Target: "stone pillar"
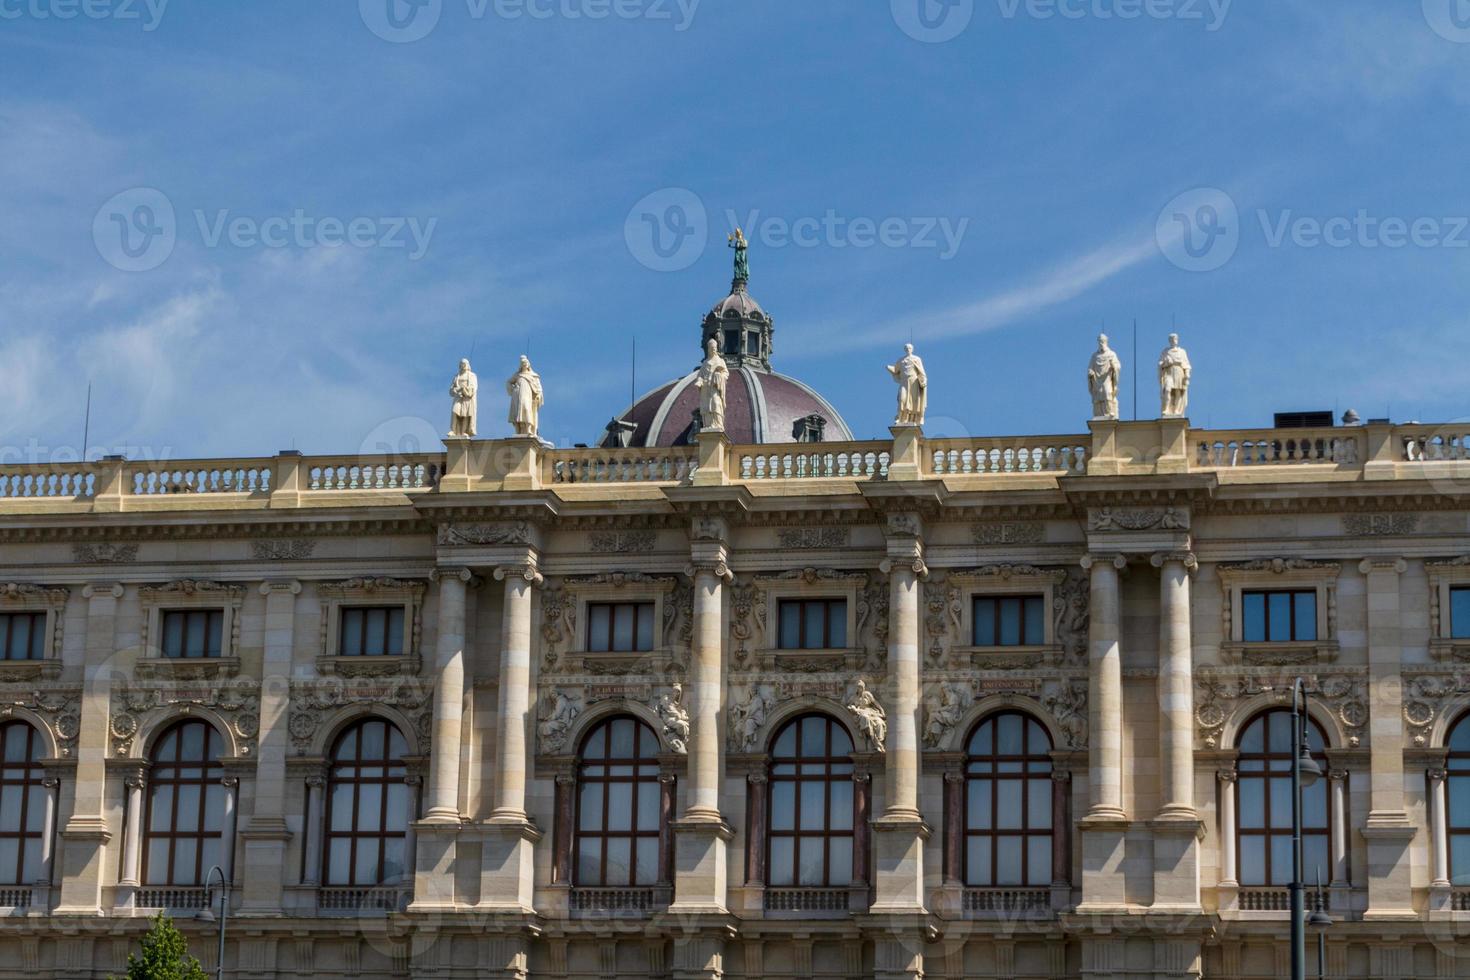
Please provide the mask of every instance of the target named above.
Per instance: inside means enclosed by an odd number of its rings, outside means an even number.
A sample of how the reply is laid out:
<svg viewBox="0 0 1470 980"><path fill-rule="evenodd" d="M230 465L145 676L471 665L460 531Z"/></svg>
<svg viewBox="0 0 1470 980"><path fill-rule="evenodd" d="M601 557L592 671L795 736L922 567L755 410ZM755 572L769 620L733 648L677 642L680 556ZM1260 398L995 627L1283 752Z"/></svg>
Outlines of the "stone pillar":
<svg viewBox="0 0 1470 980"><path fill-rule="evenodd" d="M286 804L286 763L289 747L290 682L294 650L296 598L303 589L297 580L266 581L259 589L265 600L263 674L260 695L260 727L253 794L253 811L241 834L243 849L240 914L244 916L280 914L282 904L282 868L286 866L289 835Z"/></svg>
<svg viewBox="0 0 1470 980"><path fill-rule="evenodd" d="M319 885L323 877L322 848L325 828L324 797L325 773L313 773L306 778L307 798L303 885Z"/></svg>
<svg viewBox="0 0 1470 980"><path fill-rule="evenodd" d="M1192 645L1190 605L1190 573L1198 566L1194 554L1187 552L1154 554L1151 564L1160 569L1160 609L1158 693L1159 709L1160 810L1151 825L1153 830L1154 910L1194 913L1200 911L1198 842L1201 826L1193 798L1195 721L1193 716Z"/></svg>
<svg viewBox="0 0 1470 980"><path fill-rule="evenodd" d="M53 776L47 776L42 779L44 809L41 848L41 866L38 876L38 883L48 889L53 885L54 876L56 823L58 810L59 780ZM43 910L49 911L49 905L43 905Z"/></svg>
<svg viewBox="0 0 1470 980"><path fill-rule="evenodd" d="M420 774L412 772L405 776L404 781L407 787L407 816L404 841L404 866L402 874L405 880L413 881L416 865L417 843L417 826L422 803L422 788L423 778Z"/></svg>
<svg viewBox="0 0 1470 980"><path fill-rule="evenodd" d="M763 772L748 774L747 780L746 863L746 885L762 885L766 883L766 834L768 778Z"/></svg>
<svg viewBox="0 0 1470 980"><path fill-rule="evenodd" d="M123 857L116 905L120 907L133 907L136 893L141 883L140 860L143 831L144 809L144 796L146 789L146 765L141 765L126 774L124 781L126 796Z"/></svg>
<svg viewBox="0 0 1470 980"><path fill-rule="evenodd" d="M942 859L942 879L945 885L962 885L964 876L964 797L966 790L966 781L963 769L951 769L943 774L944 785L943 790L944 820Z"/></svg>
<svg viewBox="0 0 1470 980"><path fill-rule="evenodd" d="M106 817L107 759L109 753L111 693L115 662L115 625L118 601L125 593L121 584L89 584L82 591L87 607L82 693L72 813L60 835L64 842L60 900L56 909L57 914L95 916L101 912L101 885L107 864L106 846L113 836Z"/></svg>
<svg viewBox="0 0 1470 980"><path fill-rule="evenodd" d="M1220 829L1220 887L1225 888L1238 888L1236 783L1238 774L1232 769L1220 771L1217 775L1219 783Z"/></svg>
<svg viewBox="0 0 1470 980"><path fill-rule="evenodd" d="M237 841L238 819L238 788L241 780L235 776L225 776L220 780L223 787L223 821L220 857L220 868L227 883L232 887ZM209 869L200 869L207 873ZM280 870L276 868L278 876Z"/></svg>
<svg viewBox="0 0 1470 980"><path fill-rule="evenodd" d="M1360 562L1359 571L1366 577L1370 749L1370 809L1360 833L1367 842L1369 899L1364 920L1410 920L1418 918L1412 907L1411 843L1417 831L1406 810L1403 761L1404 733L1401 663L1403 654L1400 578L1407 566L1402 559L1371 559Z"/></svg>
<svg viewBox="0 0 1470 980"><path fill-rule="evenodd" d="M1072 874L1070 841L1072 836L1071 797L1072 775L1070 771L1053 769L1052 816L1053 842L1052 851L1052 908L1060 912L1070 907Z"/></svg>
<svg viewBox="0 0 1470 980"><path fill-rule="evenodd" d="M1447 889L1451 887L1449 876L1449 849L1447 827L1447 771L1442 768L1431 768L1427 773L1429 789L1428 812L1431 841L1431 889Z"/></svg>
<svg viewBox="0 0 1470 980"><path fill-rule="evenodd" d="M1078 913L1114 913L1128 909L1122 869L1127 817L1121 805L1123 708L1120 637L1120 572L1127 566L1124 556L1086 556L1081 564L1090 571L1089 810L1078 826L1082 849L1082 898Z"/></svg>
<svg viewBox="0 0 1470 980"><path fill-rule="evenodd" d="M725 913L727 909L727 844L734 834L720 811L722 670L725 633L724 586L735 579L728 565L728 525L721 518L697 517L691 532L691 565L686 573L693 579L692 644L688 687L690 728L688 743L688 787L686 811L674 825L676 858L673 911L688 913Z"/></svg>
<svg viewBox="0 0 1470 980"><path fill-rule="evenodd" d="M875 747L884 754L886 810L871 823L875 839L874 913L921 913L925 911L923 850L930 833L917 806L921 759L919 739L921 619L920 614L920 583L927 575L920 518L916 513L894 512L887 517L887 557L880 568L890 579L887 685L886 689L887 745Z"/></svg>
<svg viewBox="0 0 1470 980"><path fill-rule="evenodd" d="M1349 841L1348 790L1349 774L1347 770L1335 769L1329 771L1331 816L1331 855L1330 884L1335 887L1347 888L1351 886L1349 875Z"/></svg>
<svg viewBox="0 0 1470 980"><path fill-rule="evenodd" d="M532 685L531 662L533 587L541 582L536 553L529 549L520 563L497 568L493 576L504 584L498 705L494 805L486 827L482 855L481 908L500 911L533 912L533 846L542 837L526 810L527 773L530 762L528 739Z"/></svg>
<svg viewBox="0 0 1470 980"><path fill-rule="evenodd" d="M555 777L553 842L551 872L551 884L556 885L570 885L573 879L573 847L575 814L576 773L571 766L566 771L558 772Z"/></svg>
<svg viewBox="0 0 1470 980"><path fill-rule="evenodd" d="M459 826L461 820L459 801L459 783L465 677L464 658L466 623L466 592L472 576L468 568L438 570L438 615L431 767L430 802L425 821Z"/></svg>

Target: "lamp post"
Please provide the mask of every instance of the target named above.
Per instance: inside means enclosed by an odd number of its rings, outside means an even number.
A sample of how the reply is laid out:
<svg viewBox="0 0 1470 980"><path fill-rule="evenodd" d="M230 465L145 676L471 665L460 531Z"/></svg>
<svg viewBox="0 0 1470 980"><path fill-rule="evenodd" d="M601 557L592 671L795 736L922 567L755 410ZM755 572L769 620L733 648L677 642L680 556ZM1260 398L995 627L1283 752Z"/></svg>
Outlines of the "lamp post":
<svg viewBox="0 0 1470 980"><path fill-rule="evenodd" d="M1320 768L1311 756L1306 736L1307 728L1307 696L1303 679L1297 678L1294 682L1292 692L1292 717L1293 759L1291 772L1293 872L1292 880L1289 886L1291 915L1291 980L1306 980L1305 916L1301 790L1317 781L1322 775Z"/></svg>
<svg viewBox="0 0 1470 980"><path fill-rule="evenodd" d="M1326 910L1326 902L1322 884L1321 867L1317 866L1316 899L1313 910L1307 922L1316 932L1318 943L1318 952L1317 975L1320 980L1325 980L1326 931L1334 922Z"/></svg>
<svg viewBox="0 0 1470 980"><path fill-rule="evenodd" d="M223 980L224 972L225 942L228 911L228 891L230 883L221 867L216 865L210 868L203 886L208 890L215 874L218 873L220 881L220 906L216 976L218 980ZM207 902L205 909L200 913L199 918L206 921L214 918Z"/></svg>

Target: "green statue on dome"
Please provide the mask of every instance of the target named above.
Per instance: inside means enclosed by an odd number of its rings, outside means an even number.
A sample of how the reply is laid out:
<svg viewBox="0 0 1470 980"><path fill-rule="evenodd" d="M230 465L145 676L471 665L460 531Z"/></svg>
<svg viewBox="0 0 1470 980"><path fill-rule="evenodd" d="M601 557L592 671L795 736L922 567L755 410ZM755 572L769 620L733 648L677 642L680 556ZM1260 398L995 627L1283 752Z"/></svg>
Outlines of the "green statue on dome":
<svg viewBox="0 0 1470 980"><path fill-rule="evenodd" d="M735 250L734 265L734 280L744 282L749 282L748 243L743 234L743 230L737 227L734 233L728 236L728 247Z"/></svg>

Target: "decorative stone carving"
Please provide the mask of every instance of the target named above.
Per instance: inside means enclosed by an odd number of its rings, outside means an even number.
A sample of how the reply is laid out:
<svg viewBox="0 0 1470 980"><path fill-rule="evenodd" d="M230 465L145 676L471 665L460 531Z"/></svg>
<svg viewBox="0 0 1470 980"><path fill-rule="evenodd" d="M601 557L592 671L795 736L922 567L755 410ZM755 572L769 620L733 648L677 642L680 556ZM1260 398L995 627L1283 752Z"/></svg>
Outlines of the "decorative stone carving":
<svg viewBox="0 0 1470 980"><path fill-rule="evenodd" d="M843 527L811 527L803 528L780 529L776 532L779 546L786 550L810 550L846 548L850 540L850 529Z"/></svg>
<svg viewBox="0 0 1470 980"><path fill-rule="evenodd" d="M674 683L670 692L659 695L656 709L663 724L663 736L673 752L680 754L687 754L687 743L690 733L690 724L689 715L682 705L682 686Z"/></svg>
<svg viewBox="0 0 1470 980"><path fill-rule="evenodd" d="M1420 515L1409 513L1385 513L1381 514L1350 514L1343 517L1343 528L1345 533L1355 537L1392 536L1410 534L1416 531L1420 521Z"/></svg>
<svg viewBox="0 0 1470 980"><path fill-rule="evenodd" d="M538 732L542 751L549 754L558 754L565 748L566 740L575 721L583 709L582 703L563 689L557 688L546 692L543 698Z"/></svg>
<svg viewBox="0 0 1470 980"><path fill-rule="evenodd" d="M114 687L111 692L110 728L112 755L123 758L131 753L134 739L148 717L161 713L188 714L192 707L210 708L228 723L237 739L241 756L253 754L259 729L259 681L241 677L222 682L157 682L144 686L127 685Z"/></svg>
<svg viewBox="0 0 1470 980"><path fill-rule="evenodd" d="M528 357L521 355L518 370L507 380L506 389L509 399L508 419L517 435L537 437L539 425L539 413L544 404L544 392L540 377L532 368Z"/></svg>
<svg viewBox="0 0 1470 980"><path fill-rule="evenodd" d="M656 546L657 532L650 530L631 530L627 531L592 532L588 537L590 552L600 554L627 554L652 552Z"/></svg>
<svg viewBox="0 0 1470 980"><path fill-rule="evenodd" d="M924 584L924 628L930 642L926 650L926 658L930 667L942 666L946 659L946 653L961 629L962 597L959 587L947 583L945 572L935 572Z"/></svg>
<svg viewBox="0 0 1470 980"><path fill-rule="evenodd" d="M750 667L755 651L764 645L767 615L762 590L753 583L741 585L737 584L731 588L731 620L730 629L732 638L735 642L732 658L736 667L742 669Z"/></svg>
<svg viewBox="0 0 1470 980"><path fill-rule="evenodd" d="M899 387L897 413L894 424L900 426L923 426L927 405L927 376L921 359L913 353L913 344L907 344L904 349L906 354L896 363L885 368Z"/></svg>
<svg viewBox="0 0 1470 980"><path fill-rule="evenodd" d="M886 751L885 747L887 730L886 713L875 697L868 689L864 680L858 679L848 698L846 708L852 714L859 733L876 752L882 753Z"/></svg>
<svg viewBox="0 0 1470 980"><path fill-rule="evenodd" d="M932 690L937 696L926 705L923 738L924 744L931 748L938 748L974 703L974 692L972 684L946 681L935 685Z"/></svg>
<svg viewBox="0 0 1470 980"><path fill-rule="evenodd" d="M317 543L310 539L289 539L287 540L259 540L251 542L251 556L257 560L303 560L311 557Z"/></svg>
<svg viewBox="0 0 1470 980"><path fill-rule="evenodd" d="M1409 730L1411 740L1415 747L1428 747L1433 726L1451 701L1470 693L1470 674L1456 674L1436 673L1432 674L1404 675L1404 685L1403 718Z"/></svg>
<svg viewBox="0 0 1470 980"><path fill-rule="evenodd" d="M1279 575L1289 571L1316 571L1336 575L1342 566L1337 562L1302 559L1273 558L1246 562L1219 563L1218 569L1226 573L1270 572Z"/></svg>
<svg viewBox="0 0 1470 980"><path fill-rule="evenodd" d="M1192 369L1187 353L1179 344L1179 335L1171 332L1168 345L1160 355L1158 368L1161 402L1161 417L1174 418L1185 416L1187 411L1188 391L1191 381Z"/></svg>
<svg viewBox="0 0 1470 980"><path fill-rule="evenodd" d="M361 677L381 677L396 674L415 674L421 666L422 604L427 584L424 580L404 580L388 577L361 577L342 581L318 583L317 594L323 600L319 628L319 648L317 667L319 673ZM337 655L341 606L353 600L366 603L404 604L406 631L402 656L361 657Z"/></svg>
<svg viewBox="0 0 1470 980"><path fill-rule="evenodd" d="M1121 362L1116 353L1109 348L1108 337L1101 333L1098 338L1098 350L1090 359L1087 375L1094 419L1117 419L1119 414L1118 407L1118 396L1121 374Z"/></svg>
<svg viewBox="0 0 1470 980"><path fill-rule="evenodd" d="M1231 675L1207 673L1195 677L1195 715L1201 741L1206 749L1229 748L1220 744L1224 725L1243 701L1266 694L1276 703L1289 705L1294 674L1267 675L1263 674ZM1366 731L1368 708L1364 697L1362 678L1346 674L1307 676L1308 692L1312 699L1328 707L1345 731L1349 748L1358 748Z"/></svg>
<svg viewBox="0 0 1470 980"><path fill-rule="evenodd" d="M1078 749L1087 747L1088 741L1088 686L1083 680L1061 681L1043 695L1041 702L1052 715L1068 744L1069 748Z"/></svg>
<svg viewBox="0 0 1470 980"><path fill-rule="evenodd" d="M1080 569L1069 569L1056 587L1053 600L1056 643L1061 646L1064 660L1074 663L1083 663L1087 660L1090 619L1090 603L1091 591L1087 573Z"/></svg>
<svg viewBox="0 0 1470 980"><path fill-rule="evenodd" d="M860 645L867 651L865 670L882 670L886 661L889 620L890 587L887 576L881 573L870 573L867 582L858 595L857 616L857 634Z"/></svg>
<svg viewBox="0 0 1470 980"><path fill-rule="evenodd" d="M526 521L505 523L457 525L453 524L443 524L439 526L438 543L444 545L522 546L531 544L531 529Z"/></svg>
<svg viewBox="0 0 1470 980"><path fill-rule="evenodd" d="M79 544L71 546L75 561L79 563L100 564L130 563L136 560L139 546L135 544Z"/></svg>
<svg viewBox="0 0 1470 980"><path fill-rule="evenodd" d="M1092 532L1132 532L1150 530L1188 530L1190 526L1190 516L1188 512L1169 507L1156 508L1102 507L1089 510L1088 530Z"/></svg>
<svg viewBox="0 0 1470 980"><path fill-rule="evenodd" d="M471 369L470 361L462 358L459 363L459 371L451 383L450 392L452 398L451 425L448 435L453 438L472 438L476 437L478 379Z"/></svg>
<svg viewBox="0 0 1470 980"><path fill-rule="evenodd" d="M732 750L739 752L749 752L755 749L757 740L775 703L776 696L773 687L767 683L750 686L743 700L732 697L729 710L729 743Z"/></svg>
<svg viewBox="0 0 1470 980"><path fill-rule="evenodd" d="M24 708L41 717L50 729L62 758L75 758L78 737L80 730L80 710L82 691L80 687L57 687L48 685L22 693L0 693L0 718L14 717L14 708Z"/></svg>
<svg viewBox="0 0 1470 980"><path fill-rule="evenodd" d="M1018 521L1016 522L990 522L978 523L972 526L972 537L975 543L981 545L1014 545L1037 544L1044 540L1044 524L1036 521Z"/></svg>
<svg viewBox="0 0 1470 980"><path fill-rule="evenodd" d="M701 431L724 432L726 390L729 374L726 363L719 353L717 339L711 338L705 344L706 356L699 368L694 383L700 394L700 411Z"/></svg>
<svg viewBox="0 0 1470 980"><path fill-rule="evenodd" d="M400 676L383 678L339 677L291 683L290 714L286 726L296 755L305 755L311 752L316 738L333 714L352 704L386 705L395 708L408 718L421 746L427 746L432 726L432 686L416 678Z"/></svg>

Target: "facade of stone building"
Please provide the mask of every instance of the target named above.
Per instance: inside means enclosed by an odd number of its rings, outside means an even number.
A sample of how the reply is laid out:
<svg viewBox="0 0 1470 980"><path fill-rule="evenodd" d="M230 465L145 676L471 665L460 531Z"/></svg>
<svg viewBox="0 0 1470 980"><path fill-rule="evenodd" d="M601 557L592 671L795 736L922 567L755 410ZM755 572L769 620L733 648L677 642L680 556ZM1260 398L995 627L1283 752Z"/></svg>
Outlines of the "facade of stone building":
<svg viewBox="0 0 1470 980"><path fill-rule="evenodd" d="M889 441L811 441L825 426L780 426L831 409L819 396L769 415L752 393L734 423L768 438L745 445L708 430L678 441L618 434L650 420L630 409L601 448L553 449L532 437L451 441L426 455L11 466L0 469L0 907L0 975L92 979L118 972L154 910L170 910L211 970L216 922L201 918L211 866L231 880L225 975L250 980L302 977L727 977L1262 978L1286 975L1290 741L1281 715L1297 676L1311 691L1311 748L1326 774L1305 796L1307 869L1335 923L1326 936L1329 977L1470 977L1470 513L1465 432L1415 423L1207 432L1180 418L1093 421L1077 436L934 439L900 426ZM753 303L719 305L743 325Z"/></svg>

